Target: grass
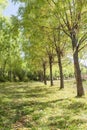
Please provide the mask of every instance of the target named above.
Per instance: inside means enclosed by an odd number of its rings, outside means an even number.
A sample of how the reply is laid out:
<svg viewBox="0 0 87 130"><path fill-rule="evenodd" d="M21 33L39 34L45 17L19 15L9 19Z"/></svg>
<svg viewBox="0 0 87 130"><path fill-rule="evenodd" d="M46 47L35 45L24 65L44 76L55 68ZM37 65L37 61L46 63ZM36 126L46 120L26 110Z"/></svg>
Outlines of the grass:
<svg viewBox="0 0 87 130"><path fill-rule="evenodd" d="M43 83L36 82L24 83L1 83L0 86L0 130L87 130L87 96L80 98L75 98L76 94L76 89L75 85L73 81L65 81L65 89L61 90L59 90L58 86L59 86L57 82L56 81L55 86L51 87L48 85L49 86L44 86ZM86 82L85 82L84 85L86 89Z"/></svg>

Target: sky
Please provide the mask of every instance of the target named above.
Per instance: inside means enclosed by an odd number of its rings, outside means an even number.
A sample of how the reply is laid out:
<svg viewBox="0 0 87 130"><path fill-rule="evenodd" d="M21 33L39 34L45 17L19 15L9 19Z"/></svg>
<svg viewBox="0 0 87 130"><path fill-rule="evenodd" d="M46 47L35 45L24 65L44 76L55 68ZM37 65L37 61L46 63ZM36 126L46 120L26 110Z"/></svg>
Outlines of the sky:
<svg viewBox="0 0 87 130"><path fill-rule="evenodd" d="M12 15L16 15L19 7L19 4L15 4L10 1L12 0L8 0L8 5L4 11L3 10L3 15L6 16L10 17Z"/></svg>

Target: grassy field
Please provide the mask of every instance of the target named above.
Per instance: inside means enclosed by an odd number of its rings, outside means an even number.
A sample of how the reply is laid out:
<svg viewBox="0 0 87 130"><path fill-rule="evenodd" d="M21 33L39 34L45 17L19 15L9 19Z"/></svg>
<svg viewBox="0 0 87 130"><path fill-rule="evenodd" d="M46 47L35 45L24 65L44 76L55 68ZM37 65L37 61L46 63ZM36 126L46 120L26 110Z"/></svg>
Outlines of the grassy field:
<svg viewBox="0 0 87 130"><path fill-rule="evenodd" d="M59 90L58 86L59 86L57 82L56 81L55 86L51 87L49 85L45 86L41 83L37 82L23 83L1 83L0 86L0 130L87 130L87 96L80 98L76 98L76 88L74 83L72 82L74 81L65 81L65 89L61 90ZM84 85L86 89L86 81L84 84Z"/></svg>

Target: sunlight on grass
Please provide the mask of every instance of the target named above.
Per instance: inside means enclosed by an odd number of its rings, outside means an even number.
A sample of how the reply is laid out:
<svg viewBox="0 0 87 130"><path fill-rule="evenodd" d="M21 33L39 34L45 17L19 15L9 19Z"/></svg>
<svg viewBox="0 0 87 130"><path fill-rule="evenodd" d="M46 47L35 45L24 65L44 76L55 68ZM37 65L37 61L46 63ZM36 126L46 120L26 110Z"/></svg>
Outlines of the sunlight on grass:
<svg viewBox="0 0 87 130"><path fill-rule="evenodd" d="M43 83L36 82L24 83L8 83L0 84L0 130L86 130L87 128L87 105L86 100L87 102L87 96L80 98L75 98L76 94L76 88L74 83L72 82L67 82L66 80L65 85L65 89L61 90L59 90L59 88L56 82L55 86L51 87L48 85L49 86L44 86ZM86 85L86 81L84 84Z"/></svg>

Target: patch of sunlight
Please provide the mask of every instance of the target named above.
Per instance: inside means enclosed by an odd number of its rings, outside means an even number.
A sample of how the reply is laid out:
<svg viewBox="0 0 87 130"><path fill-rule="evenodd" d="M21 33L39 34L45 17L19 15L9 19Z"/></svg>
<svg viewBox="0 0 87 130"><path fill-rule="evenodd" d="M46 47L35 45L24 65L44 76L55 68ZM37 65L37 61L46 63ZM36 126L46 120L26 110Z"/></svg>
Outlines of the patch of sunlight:
<svg viewBox="0 0 87 130"><path fill-rule="evenodd" d="M87 117L86 113L84 114L83 112L80 116L79 114L79 119L83 121L83 122L87 122Z"/></svg>
<svg viewBox="0 0 87 130"><path fill-rule="evenodd" d="M7 97L5 97L1 100L4 102L7 102L9 103L13 100Z"/></svg>
<svg viewBox="0 0 87 130"><path fill-rule="evenodd" d="M87 130L87 123L83 124L80 124L79 129L80 130Z"/></svg>

